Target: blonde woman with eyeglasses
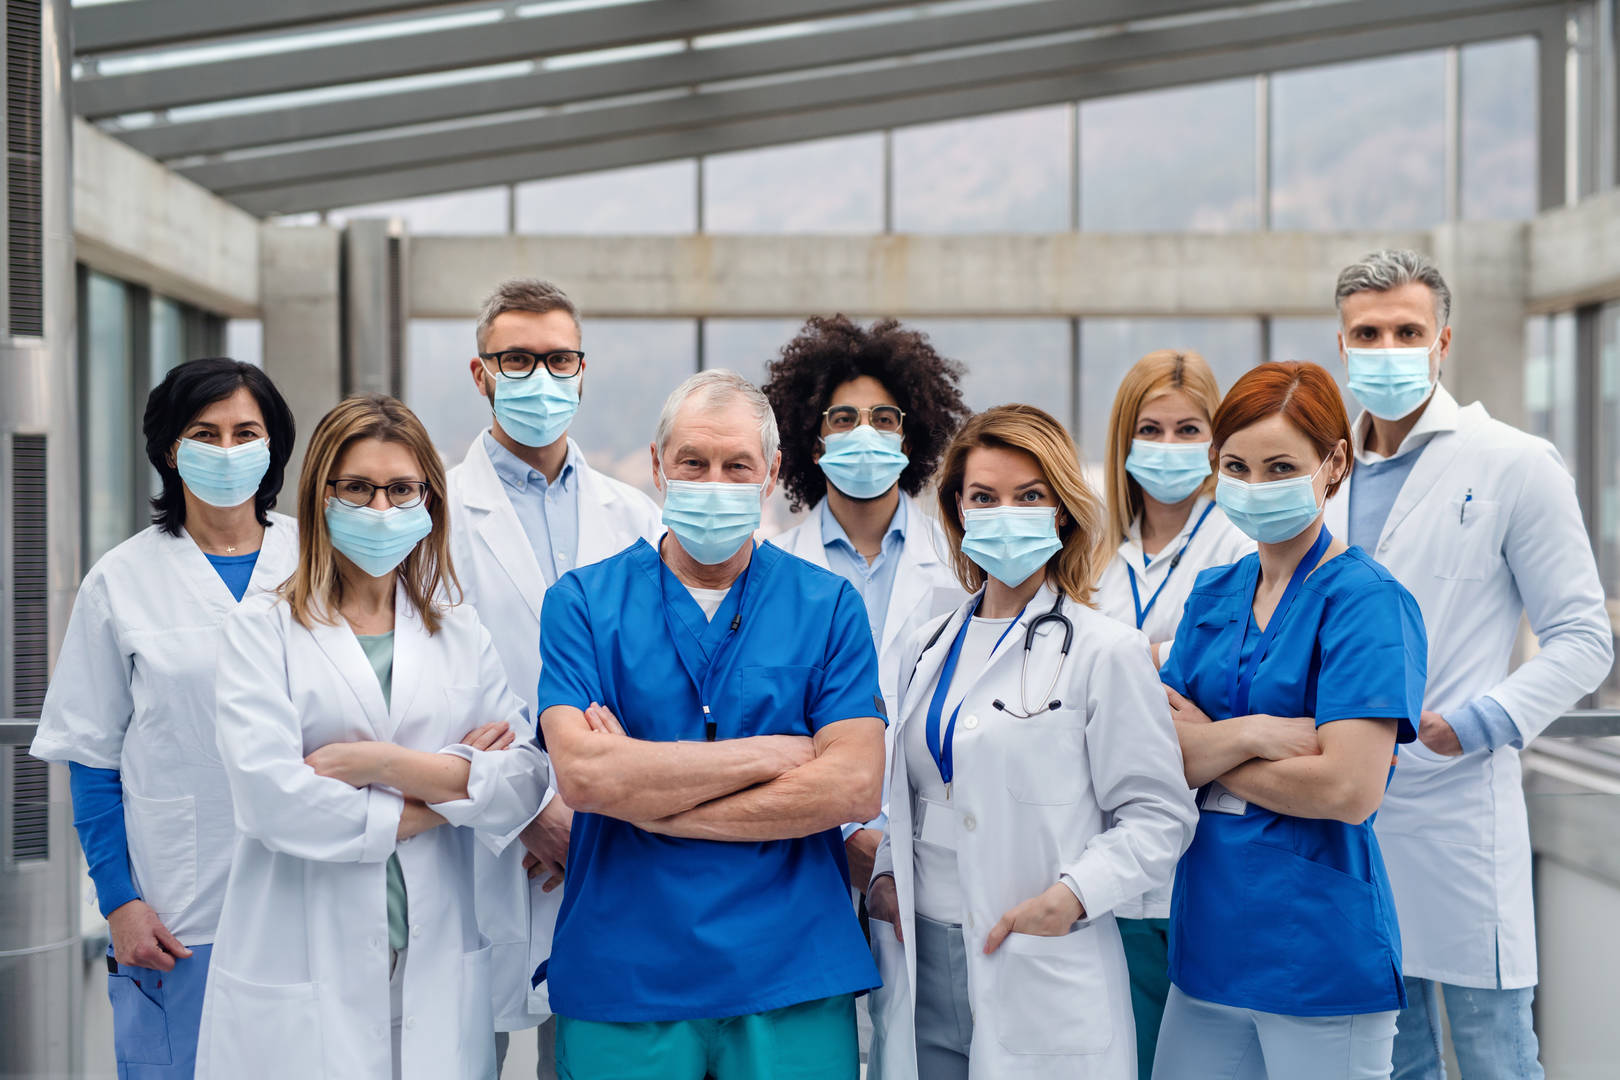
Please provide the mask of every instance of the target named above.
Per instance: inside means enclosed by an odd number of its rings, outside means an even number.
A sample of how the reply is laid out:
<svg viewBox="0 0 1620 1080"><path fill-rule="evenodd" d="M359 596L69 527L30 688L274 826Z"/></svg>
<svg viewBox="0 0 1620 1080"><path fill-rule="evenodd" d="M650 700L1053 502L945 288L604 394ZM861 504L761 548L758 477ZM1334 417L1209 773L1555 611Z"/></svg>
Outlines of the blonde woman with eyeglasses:
<svg viewBox="0 0 1620 1080"><path fill-rule="evenodd" d="M538 810L549 773L522 705L507 687L495 645L469 607L445 607L442 597L457 591L449 557L444 468L419 420L393 398L376 395L349 398L325 416L311 438L298 491L299 558L281 590L247 600L225 621L216 676L217 736L241 831L225 895L202 1017L197 1077L219 1080L324 1076L372 1080L400 1077L481 1079L494 1074L488 943L476 926L471 883L474 836L498 851L512 841Z"/></svg>

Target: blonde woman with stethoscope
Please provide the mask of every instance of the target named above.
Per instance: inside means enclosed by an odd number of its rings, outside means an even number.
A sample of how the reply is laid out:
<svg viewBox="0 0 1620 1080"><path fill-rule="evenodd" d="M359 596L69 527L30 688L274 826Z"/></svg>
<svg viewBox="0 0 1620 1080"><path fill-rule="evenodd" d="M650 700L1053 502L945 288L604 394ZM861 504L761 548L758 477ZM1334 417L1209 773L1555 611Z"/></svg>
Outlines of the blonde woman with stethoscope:
<svg viewBox="0 0 1620 1080"><path fill-rule="evenodd" d="M1103 551L1107 561L1092 601L1100 612L1142 631L1151 643L1156 663L1162 664L1169 653L1187 596L1202 569L1232 564L1257 549L1255 543L1231 524L1213 499L1215 479L1210 466L1211 420L1220 403L1219 385L1204 358L1196 352L1165 349L1148 353L1133 365L1121 382L1110 416L1106 463L1108 511ZM1115 912L1125 946L1136 1029L1139 1075L1148 1077L1168 991L1168 922L1171 894L1168 883L1120 906Z"/></svg>
<svg viewBox="0 0 1620 1080"><path fill-rule="evenodd" d="M1136 1059L1125 960L1112 912L1117 905L1168 881L1197 820L1165 698L1142 635L1089 607L1103 507L1083 479L1070 436L1059 422L1035 407L1009 404L970 419L946 452L939 485L940 516L957 576L973 594L958 610L919 629L904 661L891 770L890 819L868 895L873 943L885 986L874 993L874 1078L1126 1077L1134 1075Z"/></svg>

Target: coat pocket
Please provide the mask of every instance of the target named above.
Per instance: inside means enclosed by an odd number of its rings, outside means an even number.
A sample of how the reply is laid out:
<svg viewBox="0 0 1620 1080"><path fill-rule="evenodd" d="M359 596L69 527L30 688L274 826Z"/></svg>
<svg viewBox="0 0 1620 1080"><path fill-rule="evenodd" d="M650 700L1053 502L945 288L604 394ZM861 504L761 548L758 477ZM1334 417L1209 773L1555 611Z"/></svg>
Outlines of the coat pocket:
<svg viewBox="0 0 1620 1080"><path fill-rule="evenodd" d="M195 898L197 885L197 829L195 799L191 796L169 799L154 799L136 795L126 790L126 832L131 861L143 900L167 922L190 906Z"/></svg>
<svg viewBox="0 0 1620 1080"><path fill-rule="evenodd" d="M313 982L279 985L256 984L213 965L209 973L207 1018L209 1029L209 1061L198 1072L213 1077L268 1075L313 1080L326 1077L319 984Z"/></svg>
<svg viewBox="0 0 1620 1080"><path fill-rule="evenodd" d="M1086 927L1056 938L1010 933L994 956L996 1036L1003 1047L1014 1054L1077 1055L1099 1054L1109 1048L1114 1036L1110 999L1116 988L1111 987L1094 928Z"/></svg>
<svg viewBox="0 0 1620 1080"><path fill-rule="evenodd" d="M1083 771L1084 714L1076 708L1061 708L1036 717L1020 718L999 711L992 714L999 727L986 736L1001 744L1006 786L1012 798L1021 804L1045 806L1073 805L1088 791L1088 779Z"/></svg>
<svg viewBox="0 0 1620 1080"><path fill-rule="evenodd" d="M169 1065L172 1061L161 973L127 965L119 965L118 971L108 976L108 993L113 1012L116 1061L120 1064Z"/></svg>
<svg viewBox="0 0 1620 1080"><path fill-rule="evenodd" d="M893 925L873 918L870 925L871 946L883 985L870 992L869 1007L873 1030L869 1058L869 1077L874 1080L905 1074L911 1057L910 1047L915 1037L912 1024L906 1022L913 1015L914 1005L908 982L905 946L895 938Z"/></svg>
<svg viewBox="0 0 1620 1080"><path fill-rule="evenodd" d="M1498 533L1499 504L1493 500L1469 499L1459 496L1448 501L1445 512L1424 542L1434 560L1434 576L1445 580L1474 581L1488 577L1500 562L1502 538Z"/></svg>
<svg viewBox="0 0 1620 1080"><path fill-rule="evenodd" d="M494 1043L490 1033L495 1029L491 993L491 966L493 947L486 942L481 948L462 954L462 991L459 1004L460 1018L458 1035L461 1048L459 1057L462 1080L483 1080L496 1074Z"/></svg>

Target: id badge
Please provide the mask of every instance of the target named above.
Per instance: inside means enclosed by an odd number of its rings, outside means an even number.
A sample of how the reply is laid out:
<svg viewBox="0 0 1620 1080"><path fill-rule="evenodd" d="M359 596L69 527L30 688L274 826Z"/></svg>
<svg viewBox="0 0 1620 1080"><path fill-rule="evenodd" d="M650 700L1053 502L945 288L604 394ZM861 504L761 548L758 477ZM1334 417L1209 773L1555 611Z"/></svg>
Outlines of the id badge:
<svg viewBox="0 0 1620 1080"><path fill-rule="evenodd" d="M923 798L919 802L917 827L914 834L916 841L952 850L956 848L956 832L955 813L948 803L938 802Z"/></svg>
<svg viewBox="0 0 1620 1080"><path fill-rule="evenodd" d="M1241 816L1246 813L1247 806L1246 801L1238 797L1218 781L1212 781L1200 803L1201 811Z"/></svg>

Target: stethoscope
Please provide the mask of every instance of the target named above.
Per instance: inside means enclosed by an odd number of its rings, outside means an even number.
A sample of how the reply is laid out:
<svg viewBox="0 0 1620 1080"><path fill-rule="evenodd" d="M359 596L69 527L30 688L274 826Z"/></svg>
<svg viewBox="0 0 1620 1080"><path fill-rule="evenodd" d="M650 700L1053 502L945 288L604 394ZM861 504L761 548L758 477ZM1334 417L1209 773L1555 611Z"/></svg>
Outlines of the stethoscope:
<svg viewBox="0 0 1620 1080"><path fill-rule="evenodd" d="M943 707L958 664L968 628L978 608L980 598L975 598L956 635L938 676L926 716L925 741L938 767L949 798L954 772L953 744L956 722L962 703L958 703L941 732ZM1020 719L1029 719L1060 708L1062 704L1059 699L1052 699L1032 710L1027 702L1027 673L1033 644L1041 628L1050 623L1061 624L1064 635L1059 660L1042 698L1047 698L1055 687L1072 644L1073 628L1071 620L1061 612L1064 596L1060 591L1051 608L1031 621L1025 632L1020 677L1020 711L1012 709L1001 698L992 701L992 707ZM949 622L947 618L919 652L918 661L936 644ZM992 657L1006 635L1005 631L991 651ZM1022 611L1008 631L1023 617Z"/></svg>

